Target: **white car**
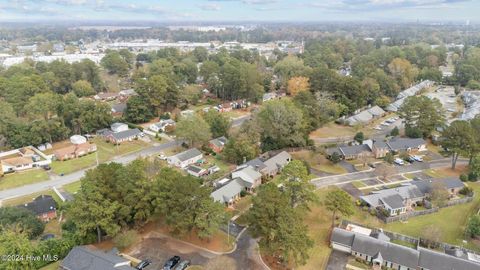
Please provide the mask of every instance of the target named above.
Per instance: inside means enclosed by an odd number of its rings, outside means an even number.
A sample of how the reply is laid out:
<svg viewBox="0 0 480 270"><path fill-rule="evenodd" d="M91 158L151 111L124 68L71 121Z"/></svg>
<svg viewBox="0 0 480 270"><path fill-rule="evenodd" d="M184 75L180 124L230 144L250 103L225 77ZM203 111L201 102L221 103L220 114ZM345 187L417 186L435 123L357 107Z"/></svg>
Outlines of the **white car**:
<svg viewBox="0 0 480 270"><path fill-rule="evenodd" d="M158 156L159 159L162 160L167 160L167 158L164 153L160 153Z"/></svg>
<svg viewBox="0 0 480 270"><path fill-rule="evenodd" d="M413 158L413 159L418 162L423 162L423 158L421 156L415 155L411 157Z"/></svg>
<svg viewBox="0 0 480 270"><path fill-rule="evenodd" d="M378 130L382 130L381 126L377 126L372 129Z"/></svg>
<svg viewBox="0 0 480 270"><path fill-rule="evenodd" d="M396 158L394 161L395 164L400 165L404 165L404 160L399 158Z"/></svg>

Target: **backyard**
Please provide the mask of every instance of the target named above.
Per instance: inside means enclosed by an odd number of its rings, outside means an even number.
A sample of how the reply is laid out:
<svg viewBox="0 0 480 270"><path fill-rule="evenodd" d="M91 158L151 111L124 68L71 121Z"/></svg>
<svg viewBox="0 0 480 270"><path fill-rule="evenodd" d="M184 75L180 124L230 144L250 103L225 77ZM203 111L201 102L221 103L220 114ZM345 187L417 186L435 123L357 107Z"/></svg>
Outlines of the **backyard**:
<svg viewBox="0 0 480 270"><path fill-rule="evenodd" d="M46 171L42 169L33 169L23 172L16 172L12 174L7 174L0 178L0 190L2 190L16 187L30 184L38 182L45 181L49 179L48 175Z"/></svg>

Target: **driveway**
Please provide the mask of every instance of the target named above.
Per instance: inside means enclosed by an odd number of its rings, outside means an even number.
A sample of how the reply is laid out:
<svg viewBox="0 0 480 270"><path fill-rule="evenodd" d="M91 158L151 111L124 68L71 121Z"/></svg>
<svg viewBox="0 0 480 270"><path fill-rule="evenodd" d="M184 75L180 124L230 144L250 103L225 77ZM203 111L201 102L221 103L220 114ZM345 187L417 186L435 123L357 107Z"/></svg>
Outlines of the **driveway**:
<svg viewBox="0 0 480 270"><path fill-rule="evenodd" d="M343 160L338 163L338 164L343 167L343 168L347 170L348 173L358 172L357 171L355 167L356 166L354 166L348 162L344 160Z"/></svg>
<svg viewBox="0 0 480 270"><path fill-rule="evenodd" d="M362 192L351 183L348 183L340 185L340 189L341 188L348 193L353 197L358 199L359 197L359 196L363 195Z"/></svg>
<svg viewBox="0 0 480 270"><path fill-rule="evenodd" d="M152 264L148 269L156 270L162 267L166 260L175 255L180 256L182 260L187 259L191 261L192 265L206 265L211 259L217 259L221 256L230 258L230 261L236 266L235 270L269 270L263 264L259 255L257 241L251 237L246 230L238 237L236 249L232 253L226 254L221 254L209 251L189 243L175 239L169 236L157 232L153 232L146 236L142 242L128 254L139 259L151 259Z"/></svg>
<svg viewBox="0 0 480 270"><path fill-rule="evenodd" d="M345 269L347 262L348 262L349 254L334 250L333 250L331 254L330 255L326 269L327 270L341 270Z"/></svg>

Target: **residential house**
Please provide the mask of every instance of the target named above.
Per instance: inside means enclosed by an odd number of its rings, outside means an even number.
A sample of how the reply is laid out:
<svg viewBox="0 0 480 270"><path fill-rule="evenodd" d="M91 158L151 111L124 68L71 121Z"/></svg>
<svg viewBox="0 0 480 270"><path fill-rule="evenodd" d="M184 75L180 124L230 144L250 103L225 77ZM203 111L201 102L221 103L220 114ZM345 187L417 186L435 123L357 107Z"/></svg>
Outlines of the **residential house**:
<svg viewBox="0 0 480 270"><path fill-rule="evenodd" d="M376 191L371 191L372 194L361 196L359 197L362 202L372 209L383 209L387 210L390 216L393 216L403 214L410 210L413 210L413 207L425 199L425 194L417 186L409 184L405 184L399 187L387 189Z"/></svg>
<svg viewBox="0 0 480 270"><path fill-rule="evenodd" d="M41 167L47 165L51 163L51 156L48 156L39 150L32 146L28 146L21 148L12 150L0 153L0 165L1 167L0 174L26 170L34 168Z"/></svg>
<svg viewBox="0 0 480 270"><path fill-rule="evenodd" d="M94 96L94 99L98 101L112 101L118 98L120 96L116 93L106 92L107 93L101 92Z"/></svg>
<svg viewBox="0 0 480 270"><path fill-rule="evenodd" d="M201 167L194 165L190 165L186 167L186 172L191 175L196 177L200 177L207 174L207 170Z"/></svg>
<svg viewBox="0 0 480 270"><path fill-rule="evenodd" d="M332 234L330 242L333 249L342 252L347 253L357 258L373 264L373 269L380 269L380 267L385 267L389 269L408 270L465 270L479 270L480 266L477 262L420 247L416 249L411 248L390 242L389 238L377 237L373 235L367 235L339 228L334 228Z"/></svg>
<svg viewBox="0 0 480 270"><path fill-rule="evenodd" d="M111 130L115 133L116 133L128 130L129 128L127 124L116 122L111 125Z"/></svg>
<svg viewBox="0 0 480 270"><path fill-rule="evenodd" d="M127 104L125 103L119 103L111 105L111 111L114 116L122 116L125 112L127 108Z"/></svg>
<svg viewBox="0 0 480 270"><path fill-rule="evenodd" d="M385 111L381 108L378 106L374 106L370 108L369 108L358 113L352 116L347 118L344 122L349 125L352 126L362 124L366 124L373 120L381 117L385 115Z"/></svg>
<svg viewBox="0 0 480 270"><path fill-rule="evenodd" d="M237 166L237 169L242 168L249 166L253 167L255 170L259 172L263 175L267 175L267 167L264 162L261 158L255 158L239 166Z"/></svg>
<svg viewBox="0 0 480 270"><path fill-rule="evenodd" d="M245 191L245 183L242 179L238 178L235 178L211 193L211 197L212 197L214 201L222 203L227 205L228 206L232 204L238 199L240 198L240 194L244 189Z"/></svg>
<svg viewBox="0 0 480 270"><path fill-rule="evenodd" d="M419 180L412 181L411 183L419 188L422 192L428 196L431 194L432 190L436 182L439 186L444 188L448 191L450 196L455 196L459 194L460 190L462 190L465 186L465 184L456 177L446 177L446 178Z"/></svg>
<svg viewBox="0 0 480 270"><path fill-rule="evenodd" d="M372 150L368 144L360 144L362 145L342 146L336 147L328 149L327 148L327 153L330 157L335 152L342 158L348 160L354 159L358 159L364 157L368 157L373 156Z"/></svg>
<svg viewBox="0 0 480 270"><path fill-rule="evenodd" d="M274 92L267 92L269 93L265 93L262 98L263 103L264 102L272 100L276 98L276 93Z"/></svg>
<svg viewBox="0 0 480 270"><path fill-rule="evenodd" d="M421 138L404 138L396 137L385 142L379 141L374 141L372 148L373 155L377 158L381 158L386 156L386 154L390 152L395 153L403 152L412 153L426 151L427 149L425 140Z"/></svg>
<svg viewBox="0 0 480 270"><path fill-rule="evenodd" d="M119 95L122 97L128 97L132 96L137 95L136 91L133 89L124 89L119 92Z"/></svg>
<svg viewBox="0 0 480 270"><path fill-rule="evenodd" d="M251 191L260 185L261 183L262 174L257 171L252 167L251 166L247 166L247 167L239 169L233 172L232 173L232 179L239 178L245 182L246 190Z"/></svg>
<svg viewBox="0 0 480 270"><path fill-rule="evenodd" d="M31 202L25 204L20 206L21 207L25 208L31 211L41 220L45 222L57 217L56 210L56 203L52 197L53 196L47 195L40 195Z"/></svg>
<svg viewBox="0 0 480 270"><path fill-rule="evenodd" d="M81 144L76 144L65 147L54 151L54 155L56 159L62 161L66 160L80 157L88 154L97 151L97 147L96 144L92 143L85 143Z"/></svg>
<svg viewBox="0 0 480 270"><path fill-rule="evenodd" d="M193 148L177 154L173 156L171 156L167 158L167 162L171 165L181 168L185 168L189 165L196 163L202 160L203 159L203 155L198 149L194 148Z"/></svg>
<svg viewBox="0 0 480 270"><path fill-rule="evenodd" d="M172 119L164 119L166 120L161 120L157 123L155 123L149 126L149 129L155 132L166 132L166 129L167 131L169 127L171 127L175 126L176 122Z"/></svg>
<svg viewBox="0 0 480 270"><path fill-rule="evenodd" d="M223 149L228 141L226 137L222 136L223 137L216 138L209 141L209 146L215 153L219 153L223 151Z"/></svg>
<svg viewBox="0 0 480 270"><path fill-rule="evenodd" d="M115 144L119 144L123 142L130 141L137 139L142 133L138 128L133 128L135 129L128 129L123 131L110 133L106 137L109 141Z"/></svg>
<svg viewBox="0 0 480 270"><path fill-rule="evenodd" d="M398 111L398 109L402 106L405 101L407 97L413 96L417 94L422 90L426 88L430 87L434 85L434 81L425 80L416 85L409 88L401 92L397 95L397 100L386 107L387 111Z"/></svg>
<svg viewBox="0 0 480 270"><path fill-rule="evenodd" d="M283 168L285 166L289 163L292 159L291 155L287 152L283 151L279 153L270 158L265 161L264 160L265 167L264 171L266 176L272 177L279 173Z"/></svg>
<svg viewBox="0 0 480 270"><path fill-rule="evenodd" d="M189 117L194 115L196 113L192 110L183 110L185 111L181 111L180 114L183 117Z"/></svg>
<svg viewBox="0 0 480 270"><path fill-rule="evenodd" d="M84 246L76 246L71 250L65 258L61 261L59 270L129 270L133 270L137 269L131 266L131 261L122 257L118 256L116 251L112 251L107 253L97 249Z"/></svg>

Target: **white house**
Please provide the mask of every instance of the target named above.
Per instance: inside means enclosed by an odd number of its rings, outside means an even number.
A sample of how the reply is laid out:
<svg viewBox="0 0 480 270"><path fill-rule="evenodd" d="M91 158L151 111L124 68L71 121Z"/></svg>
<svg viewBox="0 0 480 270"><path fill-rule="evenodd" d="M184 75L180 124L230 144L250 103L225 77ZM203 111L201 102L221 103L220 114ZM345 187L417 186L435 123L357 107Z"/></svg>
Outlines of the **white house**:
<svg viewBox="0 0 480 270"><path fill-rule="evenodd" d="M111 130L115 133L116 133L128 130L129 128L127 124L116 122L111 125Z"/></svg>
<svg viewBox="0 0 480 270"><path fill-rule="evenodd" d="M28 146L22 148L0 153L0 161L1 173L6 173L25 170L43 166L48 165L52 162L51 157L46 155L34 147L32 146Z"/></svg>
<svg viewBox="0 0 480 270"><path fill-rule="evenodd" d="M203 160L203 155L198 149L194 148L193 148L177 154L173 156L167 157L167 161L170 165L175 166L180 168L184 168L190 165L199 162L202 158Z"/></svg>
<svg viewBox="0 0 480 270"><path fill-rule="evenodd" d="M84 136L78 135L74 135L70 137L70 142L75 145L78 145L83 144L87 142L87 140Z"/></svg>
<svg viewBox="0 0 480 270"><path fill-rule="evenodd" d="M261 184L261 180L262 174L258 172L251 166L247 166L247 167L240 169L236 171L232 172L232 179L239 178L244 181L246 186L247 190L251 190L255 188Z"/></svg>
<svg viewBox="0 0 480 270"><path fill-rule="evenodd" d="M171 119L167 119L165 120L161 120L157 123L155 123L149 126L149 129L155 132L165 132L165 129L169 126L173 126L175 125L175 121Z"/></svg>

